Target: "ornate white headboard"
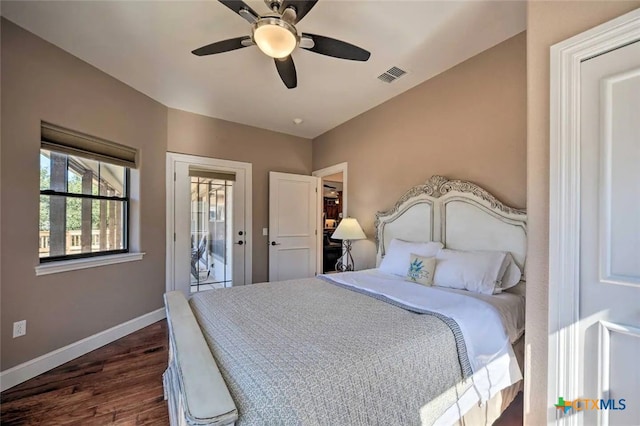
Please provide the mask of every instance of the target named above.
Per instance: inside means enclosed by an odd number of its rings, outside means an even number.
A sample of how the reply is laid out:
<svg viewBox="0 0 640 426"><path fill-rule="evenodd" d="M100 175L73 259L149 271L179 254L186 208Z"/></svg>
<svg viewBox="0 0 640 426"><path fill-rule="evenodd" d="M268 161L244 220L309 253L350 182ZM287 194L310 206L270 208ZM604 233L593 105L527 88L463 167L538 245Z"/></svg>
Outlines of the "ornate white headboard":
<svg viewBox="0 0 640 426"><path fill-rule="evenodd" d="M463 250L492 250L509 251L523 271L526 259L527 232L525 211L506 206L485 190L473 183L457 180L450 180L441 176L433 176L424 184L412 188L403 195L391 210L376 213L377 266L385 253L385 248L394 237L408 241L440 241L448 248Z"/></svg>

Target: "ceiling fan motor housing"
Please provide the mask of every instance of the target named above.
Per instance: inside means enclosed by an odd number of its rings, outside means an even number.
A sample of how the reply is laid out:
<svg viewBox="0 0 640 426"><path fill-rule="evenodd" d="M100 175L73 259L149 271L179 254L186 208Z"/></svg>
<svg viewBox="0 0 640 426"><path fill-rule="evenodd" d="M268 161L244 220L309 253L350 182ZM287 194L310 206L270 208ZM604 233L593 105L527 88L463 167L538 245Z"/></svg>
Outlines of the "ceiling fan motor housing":
<svg viewBox="0 0 640 426"><path fill-rule="evenodd" d="M269 8L269 9L274 11L278 11L281 5L282 1L280 0L265 0L265 2Z"/></svg>

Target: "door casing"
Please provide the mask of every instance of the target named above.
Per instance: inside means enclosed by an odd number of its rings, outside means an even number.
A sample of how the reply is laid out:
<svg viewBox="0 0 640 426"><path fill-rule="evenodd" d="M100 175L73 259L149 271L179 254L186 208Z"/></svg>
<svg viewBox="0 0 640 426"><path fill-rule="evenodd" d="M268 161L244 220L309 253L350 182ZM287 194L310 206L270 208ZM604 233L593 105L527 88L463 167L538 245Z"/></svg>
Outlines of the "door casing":
<svg viewBox="0 0 640 426"><path fill-rule="evenodd" d="M252 284L252 242L253 238L252 227L252 164L248 163L205 157L167 152L166 161L166 292L176 290L174 281L175 267L174 253L175 249L174 235L175 229L174 201L175 197L174 179L177 161L191 165L214 169L219 171L240 172L245 173L245 194L244 198L245 208L245 229L246 237L245 242L246 246L245 253L245 284Z"/></svg>
<svg viewBox="0 0 640 426"><path fill-rule="evenodd" d="M579 395L579 364L572 361L579 358L579 344L580 322L579 312L580 212L580 119L581 115L580 96L581 84L580 67L582 61L605 53L640 39L640 8L555 45L551 47L550 138L549 256L549 333L547 393L547 425L577 425L577 416L557 417L553 405L558 396ZM525 372L525 382L531 379Z"/></svg>

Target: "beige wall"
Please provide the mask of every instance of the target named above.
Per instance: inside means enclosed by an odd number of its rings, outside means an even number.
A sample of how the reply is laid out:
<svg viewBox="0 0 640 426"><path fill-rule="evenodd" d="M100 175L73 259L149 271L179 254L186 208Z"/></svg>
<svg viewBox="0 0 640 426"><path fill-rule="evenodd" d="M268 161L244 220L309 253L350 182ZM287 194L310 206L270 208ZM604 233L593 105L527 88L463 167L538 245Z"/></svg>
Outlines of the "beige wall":
<svg viewBox="0 0 640 426"><path fill-rule="evenodd" d="M529 229L527 276L526 339L528 362L526 372L525 425L545 425L548 411L554 409L547 406L548 298L548 239L549 177L549 64L550 46L640 6L640 1L544 2L529 1L528 6L527 54L527 102L528 106L527 147L527 198Z"/></svg>
<svg viewBox="0 0 640 426"><path fill-rule="evenodd" d="M268 172L273 171L302 174L310 174L312 149L310 140L178 110L168 109L168 151L252 163L253 175L253 283L268 281L268 238L262 235L262 228L269 227L268 212Z"/></svg>
<svg viewBox="0 0 640 426"><path fill-rule="evenodd" d="M2 359L1 370L6 369L161 307L165 284L165 160L167 150L178 152L253 163L253 244L253 281L258 282L267 280L268 253L267 238L262 236L262 227L268 227L268 171L311 174L311 141L300 138L176 110L170 109L4 19L2 23L2 148L1 160L2 228L0 275L2 286L1 309ZM37 277L33 269L37 265L40 120L47 121L140 149L140 246L146 254L141 261ZM27 319L27 336L12 339L12 322Z"/></svg>
<svg viewBox="0 0 640 426"><path fill-rule="evenodd" d="M399 197L410 187L422 183L435 174L472 181L484 187L509 205L523 208L526 200L526 35L521 33L324 134L313 141L313 170L348 161L348 214L358 219L369 238L368 242L360 241L353 244L358 268L375 266L374 227L374 213L391 208Z"/></svg>
<svg viewBox="0 0 640 426"><path fill-rule="evenodd" d="M167 111L164 106L4 19L2 25L2 154L1 179L2 207L1 226L3 255L0 261L2 288L1 302L2 370L31 359L161 307L165 277L165 192L164 188ZM141 247L146 254L142 261L36 277L33 269L38 263L38 232L40 120L44 120L140 149L140 206L143 219L139 227ZM27 319L27 336L12 339L12 322Z"/></svg>

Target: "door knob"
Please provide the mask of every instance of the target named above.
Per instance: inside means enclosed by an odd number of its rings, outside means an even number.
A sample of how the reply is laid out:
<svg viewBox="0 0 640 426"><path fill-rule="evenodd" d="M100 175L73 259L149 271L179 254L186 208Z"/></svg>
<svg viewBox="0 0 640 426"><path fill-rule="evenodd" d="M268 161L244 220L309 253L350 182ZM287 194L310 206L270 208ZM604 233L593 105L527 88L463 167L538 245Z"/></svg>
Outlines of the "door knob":
<svg viewBox="0 0 640 426"><path fill-rule="evenodd" d="M281 244L274 241L272 241L271 244L273 246L279 245Z"/></svg>
<svg viewBox="0 0 640 426"><path fill-rule="evenodd" d="M243 245L244 243L245 242L241 240L236 243L239 245Z"/></svg>

